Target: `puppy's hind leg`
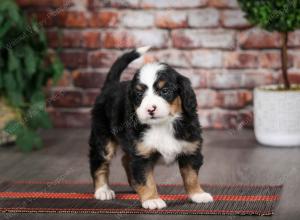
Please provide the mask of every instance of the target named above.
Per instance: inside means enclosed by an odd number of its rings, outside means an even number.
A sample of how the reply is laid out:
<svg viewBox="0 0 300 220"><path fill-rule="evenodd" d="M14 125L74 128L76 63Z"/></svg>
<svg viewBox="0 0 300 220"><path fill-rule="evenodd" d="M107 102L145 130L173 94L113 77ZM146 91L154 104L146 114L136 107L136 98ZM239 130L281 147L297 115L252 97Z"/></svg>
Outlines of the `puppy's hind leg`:
<svg viewBox="0 0 300 220"><path fill-rule="evenodd" d="M113 190L109 186L109 165L112 158L115 152L117 144L109 138L102 137L95 137L92 133L90 141L91 150L90 148L90 168L93 181L95 189L95 198L101 200L109 200L115 198L115 194Z"/></svg>

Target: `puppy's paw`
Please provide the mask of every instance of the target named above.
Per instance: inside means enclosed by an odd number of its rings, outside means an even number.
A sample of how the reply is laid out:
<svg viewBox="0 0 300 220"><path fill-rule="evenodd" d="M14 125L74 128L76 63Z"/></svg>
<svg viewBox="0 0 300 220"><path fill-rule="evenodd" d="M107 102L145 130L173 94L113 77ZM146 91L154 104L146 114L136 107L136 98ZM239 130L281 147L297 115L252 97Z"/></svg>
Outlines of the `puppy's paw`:
<svg viewBox="0 0 300 220"><path fill-rule="evenodd" d="M190 198L193 202L198 203L204 203L213 202L213 198L209 193L203 192L201 193L197 193L190 195Z"/></svg>
<svg viewBox="0 0 300 220"><path fill-rule="evenodd" d="M166 207L167 206L165 202L165 201L159 198L155 199L150 199L143 202L142 203L142 207L146 209L152 209L150 210L157 209L161 209Z"/></svg>
<svg viewBox="0 0 300 220"><path fill-rule="evenodd" d="M108 185L105 185L101 187L96 190L94 195L96 199L101 200L110 200L115 198L115 193L114 191L110 189Z"/></svg>

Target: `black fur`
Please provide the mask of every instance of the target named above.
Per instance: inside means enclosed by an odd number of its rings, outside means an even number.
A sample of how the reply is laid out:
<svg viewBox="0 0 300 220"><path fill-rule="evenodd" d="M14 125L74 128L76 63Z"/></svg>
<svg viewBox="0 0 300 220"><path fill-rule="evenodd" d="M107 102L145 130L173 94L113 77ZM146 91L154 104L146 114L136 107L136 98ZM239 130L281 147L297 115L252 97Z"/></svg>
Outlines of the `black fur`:
<svg viewBox="0 0 300 220"><path fill-rule="evenodd" d="M113 65L108 74L107 79L102 89L101 93L97 98L92 113L92 123L90 139L90 167L92 176L94 179L94 174L101 164L105 163L105 157L106 153L105 146L110 139L120 144L124 152L130 156L130 166L132 177L135 182L140 184L145 183L145 173L148 167L154 166L160 156L158 152L146 158L138 155L135 146L136 141L143 137L143 132L149 129L149 125L140 123L135 112L135 107L141 103L143 96L143 91L137 91L136 86L138 82L138 71L131 81L119 82L121 73L127 66L132 61L141 55L134 50L120 57ZM203 157L201 153L201 144L202 142L200 125L198 119L196 98L191 86L189 79L181 75L165 63L165 68L158 73L159 77L167 82L166 87L168 89L160 90L157 88L156 92L166 100L171 103L177 96L181 96L183 113L181 118L173 123L175 134L175 138L191 142L198 141L200 144L194 154L190 155L178 155L177 159L180 167L189 165L194 168L197 172L202 164Z"/></svg>

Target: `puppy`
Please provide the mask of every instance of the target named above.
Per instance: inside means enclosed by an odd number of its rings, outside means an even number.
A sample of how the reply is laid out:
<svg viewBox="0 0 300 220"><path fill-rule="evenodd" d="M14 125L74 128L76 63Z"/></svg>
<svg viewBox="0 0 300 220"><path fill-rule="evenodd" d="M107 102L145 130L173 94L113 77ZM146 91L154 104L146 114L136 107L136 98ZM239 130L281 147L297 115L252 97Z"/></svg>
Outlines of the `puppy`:
<svg viewBox="0 0 300 220"><path fill-rule="evenodd" d="M119 144L124 152L122 163L127 174L128 182L138 194L143 208L150 209L160 209L166 207L166 203L159 197L153 175L153 168L158 161L162 161L167 164L178 162L185 189L190 199L197 203L213 201L213 197L202 189L198 181L198 173L203 161L201 150L202 139L200 125L198 119L196 98L191 86L189 79L181 75L166 63L155 63L147 64L137 71L132 80L120 82L121 73L129 64L147 51L150 47L143 47L124 54L116 60L109 71L101 93L97 98L92 111L92 120L90 140L90 169L95 189L95 198L101 200L109 200L115 198L115 193L108 185L109 171L109 164Z"/></svg>

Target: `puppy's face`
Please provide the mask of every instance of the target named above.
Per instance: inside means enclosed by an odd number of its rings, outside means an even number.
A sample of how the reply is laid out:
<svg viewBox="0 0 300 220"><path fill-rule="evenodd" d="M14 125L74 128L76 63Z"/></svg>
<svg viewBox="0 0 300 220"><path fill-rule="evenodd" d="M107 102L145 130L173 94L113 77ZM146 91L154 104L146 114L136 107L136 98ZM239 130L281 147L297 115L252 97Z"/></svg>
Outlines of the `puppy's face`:
<svg viewBox="0 0 300 220"><path fill-rule="evenodd" d="M180 94L180 84L178 83L178 79L179 75L176 71L166 64L152 63L154 64L147 64L137 72L132 81L131 90L131 99L135 108L136 113L141 123L148 124L159 124L163 123L180 116L183 110L182 107L182 98Z"/></svg>

